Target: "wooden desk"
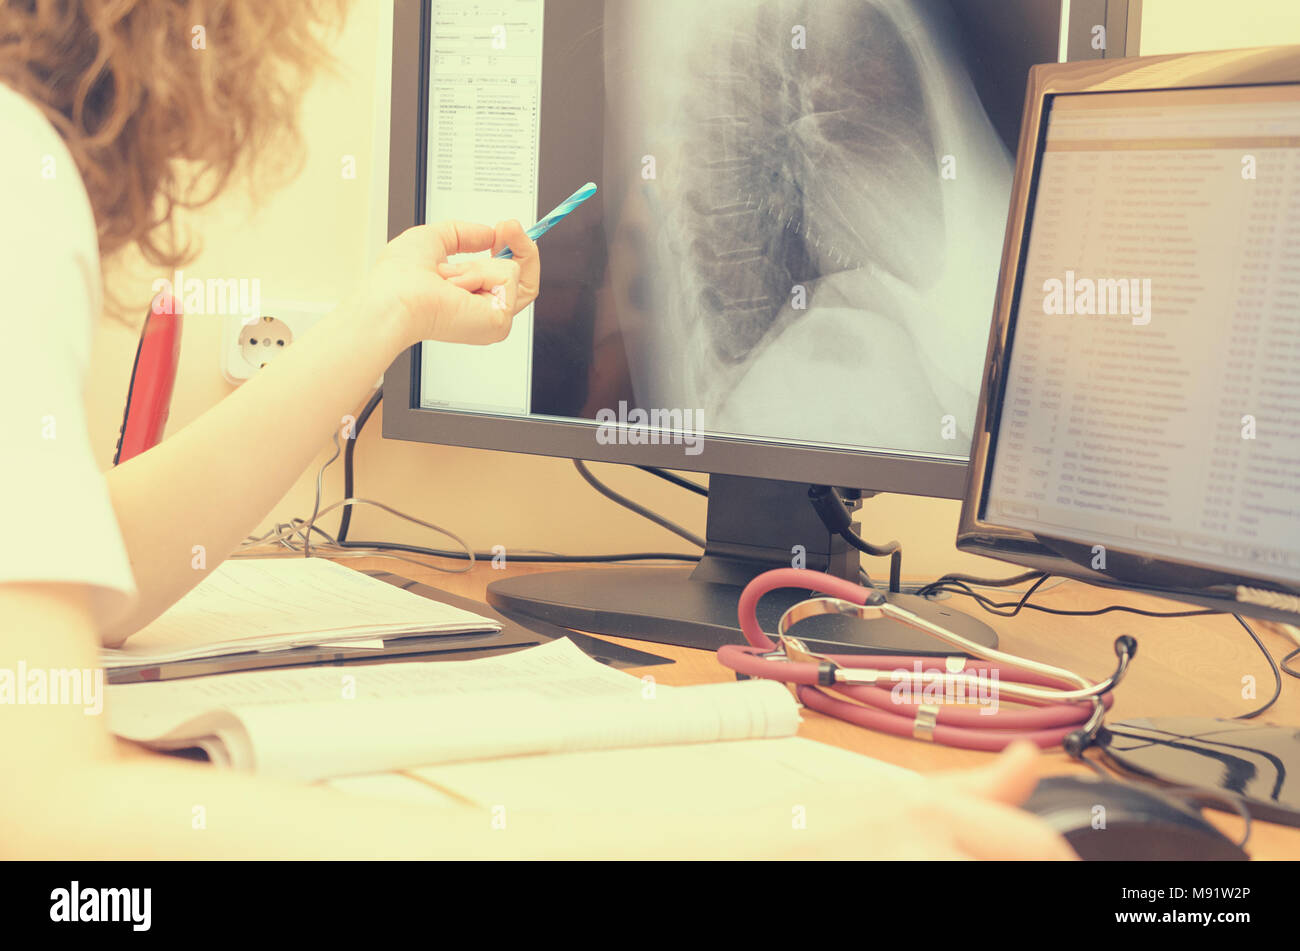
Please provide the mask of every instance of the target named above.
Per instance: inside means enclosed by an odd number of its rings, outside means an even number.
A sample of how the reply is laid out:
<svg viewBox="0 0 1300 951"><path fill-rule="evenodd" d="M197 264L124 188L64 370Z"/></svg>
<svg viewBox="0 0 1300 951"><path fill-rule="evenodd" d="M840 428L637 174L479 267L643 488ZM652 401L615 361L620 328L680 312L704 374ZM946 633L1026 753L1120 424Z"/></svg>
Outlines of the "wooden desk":
<svg viewBox="0 0 1300 951"><path fill-rule="evenodd" d="M990 623L999 634L1002 649L1096 677L1107 676L1114 667L1113 639L1123 633L1137 638L1139 649L1110 714L1112 719L1182 714L1229 718L1256 708L1273 692L1274 682L1266 660L1242 628L1228 615L1163 620L1119 613L1090 618L1059 617L1029 610L1012 619L989 615L968 598L958 597L953 602ZM991 754L949 748L869 731L806 709L800 735L923 772L964 768L987 763ZM465 574L449 574L391 558L344 559L348 567L389 571L465 597L483 601L487 584L504 577L561 569L551 565L516 565L499 571L484 563ZM638 675L648 673L666 685L687 685L732 680L732 673L717 662L712 652L617 638L607 639L673 659L677 663L631 671ZM1034 595L1034 604L1065 609L1095 609L1111 604L1124 604L1156 611L1188 610L1189 605L1066 581ZM1300 829L1256 822L1248 848L1255 859L1300 859ZM1300 726L1300 683L1283 674L1282 695L1260 720ZM1288 638L1260 624L1251 625L1278 660L1295 647ZM1058 751L1043 756L1043 775L1089 771ZM1242 823L1238 817L1209 812L1226 834L1239 839ZM1254 677L1256 697L1243 700L1244 677ZM563 566L596 567L618 572L619 566Z"/></svg>

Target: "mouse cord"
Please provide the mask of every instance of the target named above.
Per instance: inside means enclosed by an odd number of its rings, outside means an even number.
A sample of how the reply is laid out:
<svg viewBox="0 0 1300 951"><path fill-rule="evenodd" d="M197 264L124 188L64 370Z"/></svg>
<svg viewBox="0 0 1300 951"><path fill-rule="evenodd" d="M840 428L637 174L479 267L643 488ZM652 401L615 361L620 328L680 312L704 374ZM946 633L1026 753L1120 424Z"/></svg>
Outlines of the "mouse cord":
<svg viewBox="0 0 1300 951"><path fill-rule="evenodd" d="M1275 680L1275 689L1270 699L1257 709L1248 713L1239 715L1233 719L1252 719L1270 708L1278 699L1282 690L1282 677L1278 664L1266 646L1255 632L1240 615L1232 615L1241 626L1245 630L1267 659Z"/></svg>
<svg viewBox="0 0 1300 951"><path fill-rule="evenodd" d="M1300 655L1300 647L1285 655L1280 664L1281 669L1287 674L1296 678L1300 678L1300 671L1289 666L1289 662L1294 658Z"/></svg>
<svg viewBox="0 0 1300 951"><path fill-rule="evenodd" d="M1189 785L1160 787L1165 792L1191 802L1206 802L1226 804L1242 818L1244 825L1242 837L1236 844L1243 849L1249 841L1252 831L1252 816L1242 797L1226 790L1207 787Z"/></svg>
<svg viewBox="0 0 1300 951"><path fill-rule="evenodd" d="M939 591L948 591L969 596L988 612L1003 617L1015 617L1021 610L1028 609L1058 616L1081 617L1098 616L1114 612L1121 612L1156 618L1180 618L1211 615L1224 613L1213 609L1201 609L1173 612L1157 612L1121 605L1114 605L1092 610L1073 610L1050 608L1029 603L1029 597L1051 576L1047 574L1027 573L1002 580L1003 585L1011 585L1036 576L1036 580L1017 601L999 603L976 591L964 579L954 576L946 576L920 589L920 593L933 593ZM1253 711L1239 715L1235 719L1251 719L1271 708L1279 698L1282 690L1282 669L1292 676L1300 677L1300 672L1288 666L1287 662L1300 654L1300 648L1285 657L1281 669L1271 653L1251 627L1240 615L1231 615L1249 635L1266 659L1274 676L1275 688L1270 699Z"/></svg>
<svg viewBox="0 0 1300 951"><path fill-rule="evenodd" d="M1243 834L1237 846L1244 849L1250 839L1252 831L1252 817L1242 797L1226 790L1190 785L1151 785L1160 791L1184 800L1192 804L1211 802L1227 805L1242 818L1244 825ZM1084 750L1070 753L1072 759L1088 767L1102 780L1112 782L1118 781L1139 788L1145 784L1135 781L1126 775L1118 777L1093 759L1086 756Z"/></svg>
<svg viewBox="0 0 1300 951"><path fill-rule="evenodd" d="M1090 768L1100 779L1107 780L1113 780L1112 775L1101 765L1094 760L1085 755L1086 748L1082 749L1074 750L1067 750L1072 759Z"/></svg>
<svg viewBox="0 0 1300 951"><path fill-rule="evenodd" d="M1078 610L1052 608L1029 603L1028 598L1052 575L1033 572L1002 580L1002 585L1010 585L1032 578L1037 579L1017 602L997 602L973 590L972 585L951 576L932 582L917 592L927 594L943 591L971 597L988 612L999 616L1014 617L1022 610L1033 610L1052 615L1071 617L1089 617L1118 612L1156 618L1180 618L1218 614L1224 613L1215 609L1199 609L1171 612L1159 612L1122 605L1109 605L1100 609ZM981 585L994 586L991 581L980 579Z"/></svg>

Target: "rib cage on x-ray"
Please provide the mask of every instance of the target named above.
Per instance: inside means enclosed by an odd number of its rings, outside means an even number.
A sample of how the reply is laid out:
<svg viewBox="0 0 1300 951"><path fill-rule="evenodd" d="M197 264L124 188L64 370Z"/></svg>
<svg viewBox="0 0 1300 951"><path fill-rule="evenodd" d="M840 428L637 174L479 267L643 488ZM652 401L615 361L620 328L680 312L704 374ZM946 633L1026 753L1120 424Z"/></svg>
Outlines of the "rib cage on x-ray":
<svg viewBox="0 0 1300 951"><path fill-rule="evenodd" d="M693 170L666 199L665 240L684 263L684 292L706 319L700 322L712 355L730 364L744 359L771 328L796 283L829 271L863 267L868 256L913 274L919 265L902 246L882 240L887 219L903 211L896 185L906 185L909 200L933 212L938 183L929 158L934 153L914 64L908 59L890 22L867 4L841 5L843 35L868 36L877 58L848 70L833 62L840 50L821 39L809 49L795 49L791 23L802 24L807 3L762 4L750 23L708 21L694 34L687 68L698 93L684 99L681 149L670 159ZM887 189L862 190L858 172L869 165ZM815 169L829 180L816 193L808 187ZM820 99L833 100L833 112L823 114Z"/></svg>
<svg viewBox="0 0 1300 951"><path fill-rule="evenodd" d="M909 0L740 0L619 2L606 4L607 178L625 177L629 199L618 213L625 228L632 205L642 207L640 266L645 269L650 323L627 335L636 401L644 407L701 408L707 429L725 420L729 431L871 445L895 445L865 422L853 433L817 406L836 402L837 393L794 393L788 401L749 412L733 394L758 367L807 358L807 348L790 329L829 308L888 313L922 350L921 335L952 323L954 314L915 320L918 301L947 286L942 274L953 261L954 205L939 174L940 155L956 149L971 178L983 178L995 218L1004 218L1010 167L967 81L964 100L949 89L955 56ZM942 345L921 357L940 408L945 401L963 424L972 413L981 354L944 362ZM991 245L991 255L957 244L980 260L962 269L985 279L968 290L976 332L951 339L947 346L983 350L1003 222L995 228L970 237ZM919 421L913 448L941 450L938 418ZM862 341L824 339L829 364ZM654 160L655 178L640 175L647 157ZM954 111L961 133L943 128ZM871 406L856 406L857 417L869 419ZM953 301L932 300L929 307L950 308ZM793 348L787 358L779 353L786 340Z"/></svg>

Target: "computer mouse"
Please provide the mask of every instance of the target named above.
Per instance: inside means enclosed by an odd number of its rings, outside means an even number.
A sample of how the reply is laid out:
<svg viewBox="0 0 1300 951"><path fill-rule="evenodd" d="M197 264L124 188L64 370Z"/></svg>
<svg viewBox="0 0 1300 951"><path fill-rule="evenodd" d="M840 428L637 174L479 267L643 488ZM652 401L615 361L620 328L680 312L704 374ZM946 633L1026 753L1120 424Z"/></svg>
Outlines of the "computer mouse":
<svg viewBox="0 0 1300 951"><path fill-rule="evenodd" d="M1191 860L1220 861L1249 860L1249 856L1235 843L1207 821L1195 807L1157 789L1121 782L1075 777L1052 777L1042 780L1030 798L1021 808L1036 815L1062 835L1084 860Z"/></svg>

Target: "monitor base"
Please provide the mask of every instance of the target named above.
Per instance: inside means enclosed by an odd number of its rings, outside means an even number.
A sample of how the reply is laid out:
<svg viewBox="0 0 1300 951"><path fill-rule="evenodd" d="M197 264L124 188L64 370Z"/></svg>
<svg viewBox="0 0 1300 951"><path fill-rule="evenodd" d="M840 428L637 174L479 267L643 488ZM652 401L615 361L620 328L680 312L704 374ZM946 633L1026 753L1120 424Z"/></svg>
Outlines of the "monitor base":
<svg viewBox="0 0 1300 951"><path fill-rule="evenodd" d="M741 586L692 578L692 568L634 568L630 567L555 571L498 580L488 587L486 601L500 611L527 615L563 627L585 632L679 646L714 650L726 644L745 643L738 624L737 607ZM889 619L865 620L825 614L800 623L796 633L813 651L836 653L890 653L944 656L959 653L919 630ZM984 647L997 648L997 633L985 623L955 609L914 595L888 594L889 600ZM759 623L766 632L775 633L781 613L810 594L792 588L766 595L759 604Z"/></svg>

